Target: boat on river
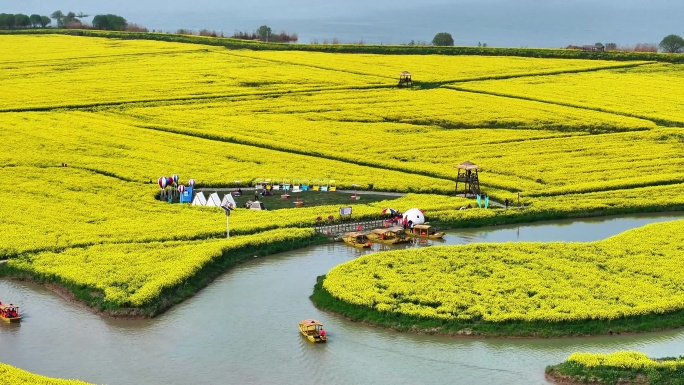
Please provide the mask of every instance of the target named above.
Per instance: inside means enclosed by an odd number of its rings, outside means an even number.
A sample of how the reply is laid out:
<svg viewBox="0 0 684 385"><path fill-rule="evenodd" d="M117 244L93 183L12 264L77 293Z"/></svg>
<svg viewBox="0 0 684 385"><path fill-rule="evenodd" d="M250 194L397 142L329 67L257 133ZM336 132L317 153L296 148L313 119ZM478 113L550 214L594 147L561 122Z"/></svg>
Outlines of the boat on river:
<svg viewBox="0 0 684 385"><path fill-rule="evenodd" d="M348 245L359 248L368 248L372 246L372 244L369 239L366 233L356 232L349 232L344 235L343 240Z"/></svg>
<svg viewBox="0 0 684 385"><path fill-rule="evenodd" d="M385 244L390 244L407 243L410 241L406 236L405 230L401 227L392 227L385 229L374 229L368 234L368 238L373 242L377 242Z"/></svg>
<svg viewBox="0 0 684 385"><path fill-rule="evenodd" d="M314 342L327 342L327 337L322 324L318 321L314 319L307 319L299 322L299 327L301 334L305 336L309 341Z"/></svg>
<svg viewBox="0 0 684 385"><path fill-rule="evenodd" d="M20 322L21 318L19 314L19 307L13 304L2 304L0 301L0 319L6 322L11 323L16 323Z"/></svg>
<svg viewBox="0 0 684 385"><path fill-rule="evenodd" d="M446 234L443 232L439 232L431 226L426 224L416 225L406 231L406 235L410 237L424 238L429 239L441 239Z"/></svg>

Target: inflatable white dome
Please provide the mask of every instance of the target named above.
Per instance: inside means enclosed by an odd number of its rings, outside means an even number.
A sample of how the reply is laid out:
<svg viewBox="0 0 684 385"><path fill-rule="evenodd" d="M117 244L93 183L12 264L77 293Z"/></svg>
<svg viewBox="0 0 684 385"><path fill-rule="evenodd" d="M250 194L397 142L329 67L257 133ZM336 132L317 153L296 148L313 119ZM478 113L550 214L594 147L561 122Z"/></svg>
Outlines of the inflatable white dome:
<svg viewBox="0 0 684 385"><path fill-rule="evenodd" d="M404 218L408 221L413 221L411 222L415 225L425 224L425 219L424 215L420 210L416 208L413 208L408 210L403 214L403 218Z"/></svg>

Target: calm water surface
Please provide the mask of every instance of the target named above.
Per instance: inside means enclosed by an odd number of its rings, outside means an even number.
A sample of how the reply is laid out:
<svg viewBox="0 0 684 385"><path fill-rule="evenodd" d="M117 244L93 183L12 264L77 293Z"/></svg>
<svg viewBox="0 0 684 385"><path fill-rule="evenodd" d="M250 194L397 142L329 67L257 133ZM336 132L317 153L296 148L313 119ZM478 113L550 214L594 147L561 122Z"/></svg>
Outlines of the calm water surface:
<svg viewBox="0 0 684 385"><path fill-rule="evenodd" d="M636 349L654 357L675 356L684 353L684 330L624 336L550 339L478 339L412 335L388 331L347 321L316 309L308 298L317 277L337 265L366 253L340 244L330 244L252 260L228 272L195 296L155 319L129 321L105 319L66 301L39 285L0 280L0 299L20 303L25 317L20 325L0 324L0 361L44 375L65 378L76 378L99 384L452 384L546 384L543 373L546 365L559 363L574 351L608 352L623 349ZM475 242L541 241L588 241L600 239L649 223L684 218L684 214L674 214L575 221L567 221L449 232L443 244L461 244ZM313 345L298 335L297 322L308 317L318 318L325 324L330 337L329 344Z"/></svg>

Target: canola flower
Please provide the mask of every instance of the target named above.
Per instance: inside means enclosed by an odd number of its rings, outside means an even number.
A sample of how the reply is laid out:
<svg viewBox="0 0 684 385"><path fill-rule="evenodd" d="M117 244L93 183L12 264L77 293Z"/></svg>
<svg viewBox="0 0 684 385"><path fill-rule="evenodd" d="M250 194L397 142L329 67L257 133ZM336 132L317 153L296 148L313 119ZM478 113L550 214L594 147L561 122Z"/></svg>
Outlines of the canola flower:
<svg viewBox="0 0 684 385"><path fill-rule="evenodd" d="M236 179L252 183L258 178L336 179L340 188L360 183L362 189L418 192L389 203L353 204L357 218L374 217L382 207L423 208L432 219L463 227L479 221L506 222L516 216L572 215L578 213L668 209L684 206L684 182L681 175L682 128L657 126L657 122L677 120L675 111L662 107L634 116L615 110L597 111L595 101L605 97L609 85L593 81L592 75L618 74L633 78L655 79L655 87L632 89L619 100L626 106L680 102L665 79L675 79L680 67L634 62L518 58L415 56L339 55L297 52L250 52L188 44L51 35L2 35L0 47L14 54L0 58L3 77L0 81L0 178L13 187L1 195L0 258L11 257L10 266L30 273L96 288L110 303L137 307L152 302L164 289L189 278L214 257L239 244L263 245L280 240L287 234L307 235L283 229L314 226L317 216L337 215L339 207L327 206L260 212L236 210L230 220L235 245L212 241L225 233L224 218L221 210L167 204L153 199L156 178L174 172L217 187ZM481 185L494 199L513 201L520 190L527 210L457 210L472 201L428 193L454 193L454 166L466 159L482 165ZM492 78L504 85L519 79L546 84L537 95L525 95L542 102L455 90ZM596 89L583 109L563 91L555 104L545 90L565 78L582 79ZM395 90L397 71L411 69L418 80L452 85L433 89ZM163 259L170 247L184 248L185 243L207 245L206 251L187 251L188 260ZM438 303L433 297L401 305L410 311L422 312L420 302ZM131 268L110 269L124 254L134 262ZM173 275L158 270L158 265L178 269Z"/></svg>
<svg viewBox="0 0 684 385"><path fill-rule="evenodd" d="M620 351L606 354L602 353L589 353L577 352L570 355L566 361L578 364L589 368L600 367L610 367L614 368L638 370L645 369L680 369L684 368L684 357L661 360L655 360L648 357L645 353L634 351Z"/></svg>
<svg viewBox="0 0 684 385"><path fill-rule="evenodd" d="M17 385L88 385L89 383L77 380L56 379L32 373L6 364L0 363L0 376L6 384Z"/></svg>
<svg viewBox="0 0 684 385"><path fill-rule="evenodd" d="M679 65L669 65L660 63L628 69L605 70L588 73L580 73L538 77L533 80L523 78L492 81L475 82L457 85L460 88L546 101L556 104L572 105L619 114L675 123L680 126L684 121L683 102L679 91L684 83L682 76L684 69Z"/></svg>
<svg viewBox="0 0 684 385"><path fill-rule="evenodd" d="M517 321L534 321L555 322L600 319L614 319L654 313L660 314L684 309L684 286L679 282L684 269L684 255L681 248L683 220L649 225L598 242L582 243L529 243L481 244L377 253L335 267L327 275L322 287L335 297L349 303L369 307L381 312L397 313L425 318L496 322Z"/></svg>
<svg viewBox="0 0 684 385"><path fill-rule="evenodd" d="M84 248L71 248L64 251L47 251L24 257L10 259L8 263L10 268L27 272L39 277L58 277L62 283L87 287L102 293L104 302L121 306L141 307L153 301L166 289L176 287L196 275L201 268L225 254L247 248L257 253L261 247L273 243L311 238L314 233L313 229L281 229L261 232L257 235L198 241L181 241L111 244L96 245Z"/></svg>
<svg viewBox="0 0 684 385"><path fill-rule="evenodd" d="M625 63L605 60L549 60L536 58L483 56L399 55L392 55L389 61L387 55L362 54L342 55L328 53L312 52L307 53L282 51L239 51L231 54L238 56L272 61L276 63L294 63L316 68L323 68L343 72L357 73L396 80L400 72L408 70L413 73L416 79L427 82L462 81L470 79L489 78L504 76L537 75L567 71L577 71L604 68L625 67ZM628 65L643 64L647 62L633 62Z"/></svg>

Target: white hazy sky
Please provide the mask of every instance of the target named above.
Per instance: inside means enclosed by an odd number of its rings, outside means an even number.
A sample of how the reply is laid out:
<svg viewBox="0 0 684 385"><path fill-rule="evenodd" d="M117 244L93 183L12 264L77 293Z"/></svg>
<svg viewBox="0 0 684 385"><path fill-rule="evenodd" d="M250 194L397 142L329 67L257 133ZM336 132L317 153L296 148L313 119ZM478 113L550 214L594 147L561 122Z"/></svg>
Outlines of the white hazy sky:
<svg viewBox="0 0 684 385"><path fill-rule="evenodd" d="M592 44L599 41L630 45L638 43L656 43L669 33L684 35L684 0L334 0L117 0L113 1L57 0L0 0L0 12L49 15L55 10L81 12L91 15L111 13L123 16L127 21L152 29L172 32L180 28L197 30L206 28L231 34L235 31L252 31L265 23L274 30L298 33L301 43L336 38L343 42L363 40L369 43L405 43L411 40L430 41L437 32L451 32L457 45L475 45L480 41L501 47L559 47L571 44Z"/></svg>

